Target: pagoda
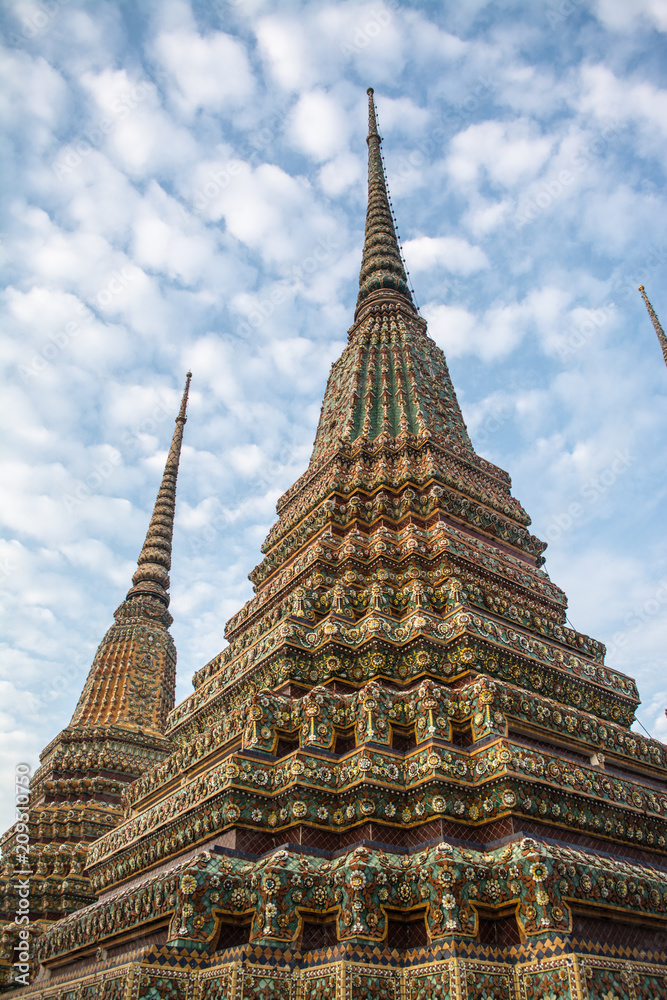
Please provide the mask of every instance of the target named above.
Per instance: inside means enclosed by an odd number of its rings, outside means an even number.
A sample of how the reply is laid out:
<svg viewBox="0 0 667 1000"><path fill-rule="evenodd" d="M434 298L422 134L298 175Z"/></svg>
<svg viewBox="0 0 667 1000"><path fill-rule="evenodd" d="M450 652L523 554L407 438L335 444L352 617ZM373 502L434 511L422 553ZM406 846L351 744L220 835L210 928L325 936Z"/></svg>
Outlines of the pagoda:
<svg viewBox="0 0 667 1000"><path fill-rule="evenodd" d="M373 99L369 90L369 199L357 304L345 351L331 368L309 468L278 502L277 516L253 573L254 596L226 625L227 647L194 676L194 692L170 713L165 734L177 750L124 789L123 820L88 848L85 872L98 899L52 925L39 941L40 974L21 996L60 998L222 1000L640 1000L667 997L667 749L631 730L639 700L634 680L604 665L604 645L566 626L566 597L542 569L545 545L529 532L530 519L512 493L508 474L474 453L444 359L414 305L390 212Z"/></svg>
<svg viewBox="0 0 667 1000"><path fill-rule="evenodd" d="M17 952L26 954L18 931L24 925L31 943L54 921L96 900L96 894L84 869L89 844L117 825L123 817L122 788L173 753L176 745L164 733L169 712L174 706L176 650L168 630L173 620L168 610L171 557L177 478L191 373L188 375L159 491L130 591L115 613L115 621L99 645L71 723L48 744L40 755L40 765L29 782L29 802L21 807L28 821L15 823L1 838L2 860L0 867L0 988L11 984L16 974L25 979L27 964L34 972L34 950L28 946L29 962L17 962ZM27 889L28 910L20 911L20 888ZM21 911L29 914L26 925L14 919Z"/></svg>

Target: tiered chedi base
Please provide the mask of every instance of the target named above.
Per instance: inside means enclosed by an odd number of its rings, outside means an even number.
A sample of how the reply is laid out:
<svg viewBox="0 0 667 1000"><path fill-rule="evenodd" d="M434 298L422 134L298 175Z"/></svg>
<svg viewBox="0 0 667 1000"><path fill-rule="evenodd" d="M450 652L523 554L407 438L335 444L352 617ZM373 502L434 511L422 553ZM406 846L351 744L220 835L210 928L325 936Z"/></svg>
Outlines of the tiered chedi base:
<svg viewBox="0 0 667 1000"><path fill-rule="evenodd" d="M314 502L288 532L272 532L283 553L272 562L272 546L255 574L259 593L229 625L230 647L198 675L194 694L173 711L170 735L181 749L125 791L126 821L91 847L87 869L100 901L60 922L44 938L39 957L54 978L36 983L32 993L48 998L79 978L100 996L120 996L125 986L152 1000L170 989L185 997L195 986L201 997L422 997L530 996L597 997L602 986L624 997L665 997L667 755L663 746L629 731L638 699L632 680L605 667L601 645L563 626L564 596L537 567L539 544L510 519L503 542L451 510L458 495L443 474L414 474L415 466L467 463L431 442L398 441L339 452L329 458L327 476L362 462L369 475L365 488L312 490ZM411 449L411 479L400 471L401 454ZM383 485L373 488L374 469L384 462ZM618 992L630 975L632 992ZM476 465L480 480L494 474Z"/></svg>
<svg viewBox="0 0 667 1000"><path fill-rule="evenodd" d="M228 817L247 838L245 851L208 844L175 864L157 866L104 895L97 904L60 922L48 935L41 955L55 978L35 987L41 997L58 996L59 982L90 984L91 996L122 996L121 984L142 985L133 996L158 997L161 990L199 983L200 997L327 996L320 988L347 989L329 996L399 997L402 982L414 997L453 996L513 995L520 985L534 994L597 998L613 988L616 996L653 998L665 995L664 934L667 912L664 868L654 851L614 844L593 833L583 846L567 845L567 830L546 822L561 803L571 815L596 799L606 815L605 785L612 787L620 802L636 794L657 798L647 779L623 790L613 771L579 765L577 752L545 753L487 731L491 707L486 679L476 679L467 693L472 742L466 749L431 735L411 750L385 749L374 739L339 757L323 749L296 750L280 760L258 759L257 750L232 754L223 766ZM416 710L416 738L440 718L437 686L424 681L410 696L401 692L397 701ZM357 707L357 732L369 725L379 732L391 711L374 713L380 687L372 684L342 700ZM340 831L335 838L316 826L306 806L314 790L327 791L317 802L359 803L360 808L334 810L330 818ZM292 824L262 857L265 826L279 822L275 787L291 789ZM197 789L202 806L189 814L185 805L175 829L206 827L220 796ZM258 809L246 819L239 803L261 788L268 822L261 829ZM330 700L317 689L308 695L300 733L311 732L309 708ZM637 979L635 992L620 993L630 971ZM259 715L252 711L245 738L251 743ZM651 825L664 829L656 813L666 805L663 796ZM627 809L616 812L620 837ZM104 948L102 964L94 961L95 948ZM388 722L395 743L400 728ZM215 767L203 772L215 784ZM454 992L463 980L469 992ZM562 791L553 794L557 774Z"/></svg>
<svg viewBox="0 0 667 1000"><path fill-rule="evenodd" d="M587 851L524 837L485 850L442 843L413 851L377 850L363 843L346 852L305 851L291 844L258 860L217 847L159 875L145 878L128 893L65 919L51 934L52 979L29 992L42 997L83 997L196 997L208 1000L267 997L313 1000L324 998L468 998L559 998L649 1000L667 996L663 931L651 919L664 895L664 870L599 857ZM612 934L595 912L622 908L637 921ZM60 970L54 961L60 948L68 951L68 964ZM139 942L126 936L132 927L145 932ZM96 940L110 946L95 954L90 942Z"/></svg>

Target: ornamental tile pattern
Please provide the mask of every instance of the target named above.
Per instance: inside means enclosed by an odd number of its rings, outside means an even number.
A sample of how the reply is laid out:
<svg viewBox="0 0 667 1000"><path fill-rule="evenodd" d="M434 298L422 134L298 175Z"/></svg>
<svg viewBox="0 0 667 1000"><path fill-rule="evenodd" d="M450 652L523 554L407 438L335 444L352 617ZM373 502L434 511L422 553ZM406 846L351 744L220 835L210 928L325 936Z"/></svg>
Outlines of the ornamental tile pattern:
<svg viewBox="0 0 667 1000"><path fill-rule="evenodd" d="M442 354L431 341L412 301L389 209L372 94L369 103L369 204L357 307L347 346L329 377L310 467L283 497L252 578L256 594L226 625L227 647L195 675L193 694L171 711L158 735L170 749L123 786L112 820L80 859L87 893L37 939L40 976L17 994L48 1000L90 996L192 1000L650 1000L667 996L667 760L666 747L631 730L639 698L634 680L606 666L604 645L565 626L566 598L542 569L544 544L529 532L530 519L511 493L509 475L474 453ZM165 586L167 534L140 558L132 600L147 599ZM131 698L111 706L95 680L86 687L81 703L94 712L100 738L114 734L115 710L133 713ZM113 663L93 677L120 692L127 647L116 644ZM42 837L54 839L59 818L43 816ZM54 773L51 791L75 788Z"/></svg>

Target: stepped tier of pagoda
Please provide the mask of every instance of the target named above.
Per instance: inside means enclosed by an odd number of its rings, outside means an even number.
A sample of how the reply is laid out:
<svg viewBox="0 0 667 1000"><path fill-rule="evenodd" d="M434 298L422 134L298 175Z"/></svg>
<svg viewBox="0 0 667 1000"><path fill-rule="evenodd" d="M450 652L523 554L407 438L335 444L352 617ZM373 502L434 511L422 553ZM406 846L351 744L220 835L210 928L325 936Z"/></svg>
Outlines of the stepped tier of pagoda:
<svg viewBox="0 0 667 1000"><path fill-rule="evenodd" d="M40 974L30 996L222 1000L492 1000L651 1000L667 996L667 748L631 730L639 697L632 679L605 666L603 645L565 626L566 599L543 570L543 549L504 472L474 453L443 357L414 307L389 210L372 95L369 102L369 204L356 315L347 346L329 377L310 467L283 498L252 579L256 594L227 625L228 647L195 675L194 692L170 713L165 734L178 749L123 791L123 820L90 847L85 868L98 900L51 927L39 942Z"/></svg>

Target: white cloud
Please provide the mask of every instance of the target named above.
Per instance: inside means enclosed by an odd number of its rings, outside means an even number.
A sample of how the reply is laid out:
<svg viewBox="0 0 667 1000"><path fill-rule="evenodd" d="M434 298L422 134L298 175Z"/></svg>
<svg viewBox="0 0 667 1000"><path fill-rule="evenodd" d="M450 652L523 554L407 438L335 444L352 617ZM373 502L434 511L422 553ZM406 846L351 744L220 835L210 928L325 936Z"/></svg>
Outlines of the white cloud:
<svg viewBox="0 0 667 1000"><path fill-rule="evenodd" d="M633 4L629 4L624 0L596 0L595 6L597 15L604 25L612 30L624 32L635 30L645 30L646 23L660 31L667 32L667 8L663 0L633 0Z"/></svg>
<svg viewBox="0 0 667 1000"><path fill-rule="evenodd" d="M178 206L155 184L149 198L145 199L135 216L134 225L133 256L140 266L150 270L162 272L169 277L190 285L198 285L210 266L210 262L216 251L215 234L191 225L188 219L178 218Z"/></svg>
<svg viewBox="0 0 667 1000"><path fill-rule="evenodd" d="M297 147L319 162L329 159L339 152L347 142L348 124L343 109L333 97L321 90L304 93L298 101L295 108L289 131Z"/></svg>
<svg viewBox="0 0 667 1000"><path fill-rule="evenodd" d="M159 95L154 84L143 79L130 77L126 70L105 70L99 73L83 73L80 81L96 103L96 117L80 131L79 137L85 142L91 133L97 137L98 132L107 137L101 141L107 155L132 176L150 173L167 164L174 165L192 161L196 158L196 146L190 133L179 124L173 121L160 105ZM78 149L76 141L65 146L58 159L65 162L68 149Z"/></svg>
<svg viewBox="0 0 667 1000"><path fill-rule="evenodd" d="M621 258L628 246L640 241L659 206L659 202L653 192L638 191L618 179L612 190L593 189L581 213L581 234L594 244L608 251L612 250Z"/></svg>
<svg viewBox="0 0 667 1000"><path fill-rule="evenodd" d="M226 453L233 467L245 476L251 475L257 473L266 462L266 455L258 444L253 444L242 447L232 448Z"/></svg>
<svg viewBox="0 0 667 1000"><path fill-rule="evenodd" d="M552 149L553 139L541 134L536 122L525 119L519 119L512 122L487 121L480 124L471 125L453 138L447 164L451 177L462 184L476 182L482 169L491 180L504 187L511 188L531 178L543 167Z"/></svg>
<svg viewBox="0 0 667 1000"><path fill-rule="evenodd" d="M428 322L431 334L447 356L456 357L471 353L487 361L505 357L520 345L528 333L532 334L535 341L550 345L559 316L570 299L570 295L560 289L547 286L530 292L523 300L490 306L482 315L477 317L461 306L429 302L421 310Z"/></svg>
<svg viewBox="0 0 667 1000"><path fill-rule="evenodd" d="M376 108L379 130L382 136L391 135L394 143L399 142L398 137L405 136L412 138L423 136L429 126L431 117L429 110L418 105L413 99L403 96L399 98L383 97L381 104L381 111Z"/></svg>
<svg viewBox="0 0 667 1000"><path fill-rule="evenodd" d="M610 68L602 64L595 64L582 67L582 87L580 102L582 109L593 113L599 118L611 123L620 119L636 121L640 123L646 128L655 130L667 136L667 90L656 87L648 82L618 77ZM667 31L667 12L665 18Z"/></svg>
<svg viewBox="0 0 667 1000"><path fill-rule="evenodd" d="M256 25L256 31L259 48L267 62L274 78L279 85L288 90L295 90L313 81L315 74L310 54L312 50L307 33L302 25L295 19L286 19L276 16L262 18Z"/></svg>
<svg viewBox="0 0 667 1000"><path fill-rule="evenodd" d="M468 352L475 341L475 334L476 320L473 314L461 306L452 306L436 303L426 303L421 310L422 314L428 322L430 335L445 352L447 356L455 357Z"/></svg>
<svg viewBox="0 0 667 1000"><path fill-rule="evenodd" d="M488 260L481 248L470 245L467 241L458 237L431 237L423 236L403 242L403 251L410 271L414 273L440 267L452 273L467 275L490 266Z"/></svg>
<svg viewBox="0 0 667 1000"><path fill-rule="evenodd" d="M19 50L3 49L0 61L0 117L6 127L11 126L30 130L30 140L39 149L47 148L52 140L53 129L64 117L67 100L67 88L63 75L42 57L32 58L26 53Z"/></svg>
<svg viewBox="0 0 667 1000"><path fill-rule="evenodd" d="M484 235L491 232L504 222L511 208L511 202L508 198L493 203L480 198L474 200L466 216L466 223L475 235Z"/></svg>
<svg viewBox="0 0 667 1000"><path fill-rule="evenodd" d="M162 66L174 79L178 95L178 104L190 115L197 109L219 110L232 104L237 105L251 96L254 88L254 81L244 45L241 41L221 32L214 32L205 38L195 32L184 28L162 32L155 40L155 51Z"/></svg>
<svg viewBox="0 0 667 1000"><path fill-rule="evenodd" d="M410 39L418 22L410 12L388 3L362 3L349 0L343 3L305 4L297 15L273 14L259 18L255 25L259 49L271 76L281 88L292 92L313 87L326 81L335 82L347 75L346 69L352 64L368 86L391 81L404 64L410 47ZM440 54L456 46L456 38L440 32Z"/></svg>
<svg viewBox="0 0 667 1000"><path fill-rule="evenodd" d="M497 76L496 87L499 103L512 108L515 113L534 118L544 118L550 112L557 112L567 94L567 83L555 74L551 68L543 63L517 62L511 59L497 68Z"/></svg>
<svg viewBox="0 0 667 1000"><path fill-rule="evenodd" d="M229 183L216 189L205 209L211 220L224 220L228 232L235 238L262 255L265 261L283 266L313 253L320 238L335 232L339 228L316 201L309 183L302 178L295 178L276 165L265 163L254 169L244 163L237 164ZM202 164L195 176L195 184L203 189L214 168L209 164Z"/></svg>
<svg viewBox="0 0 667 1000"><path fill-rule="evenodd" d="M320 183L325 193L331 196L339 196L353 185L358 185L365 176L365 165L359 157L349 153L340 153L323 165L319 174Z"/></svg>

